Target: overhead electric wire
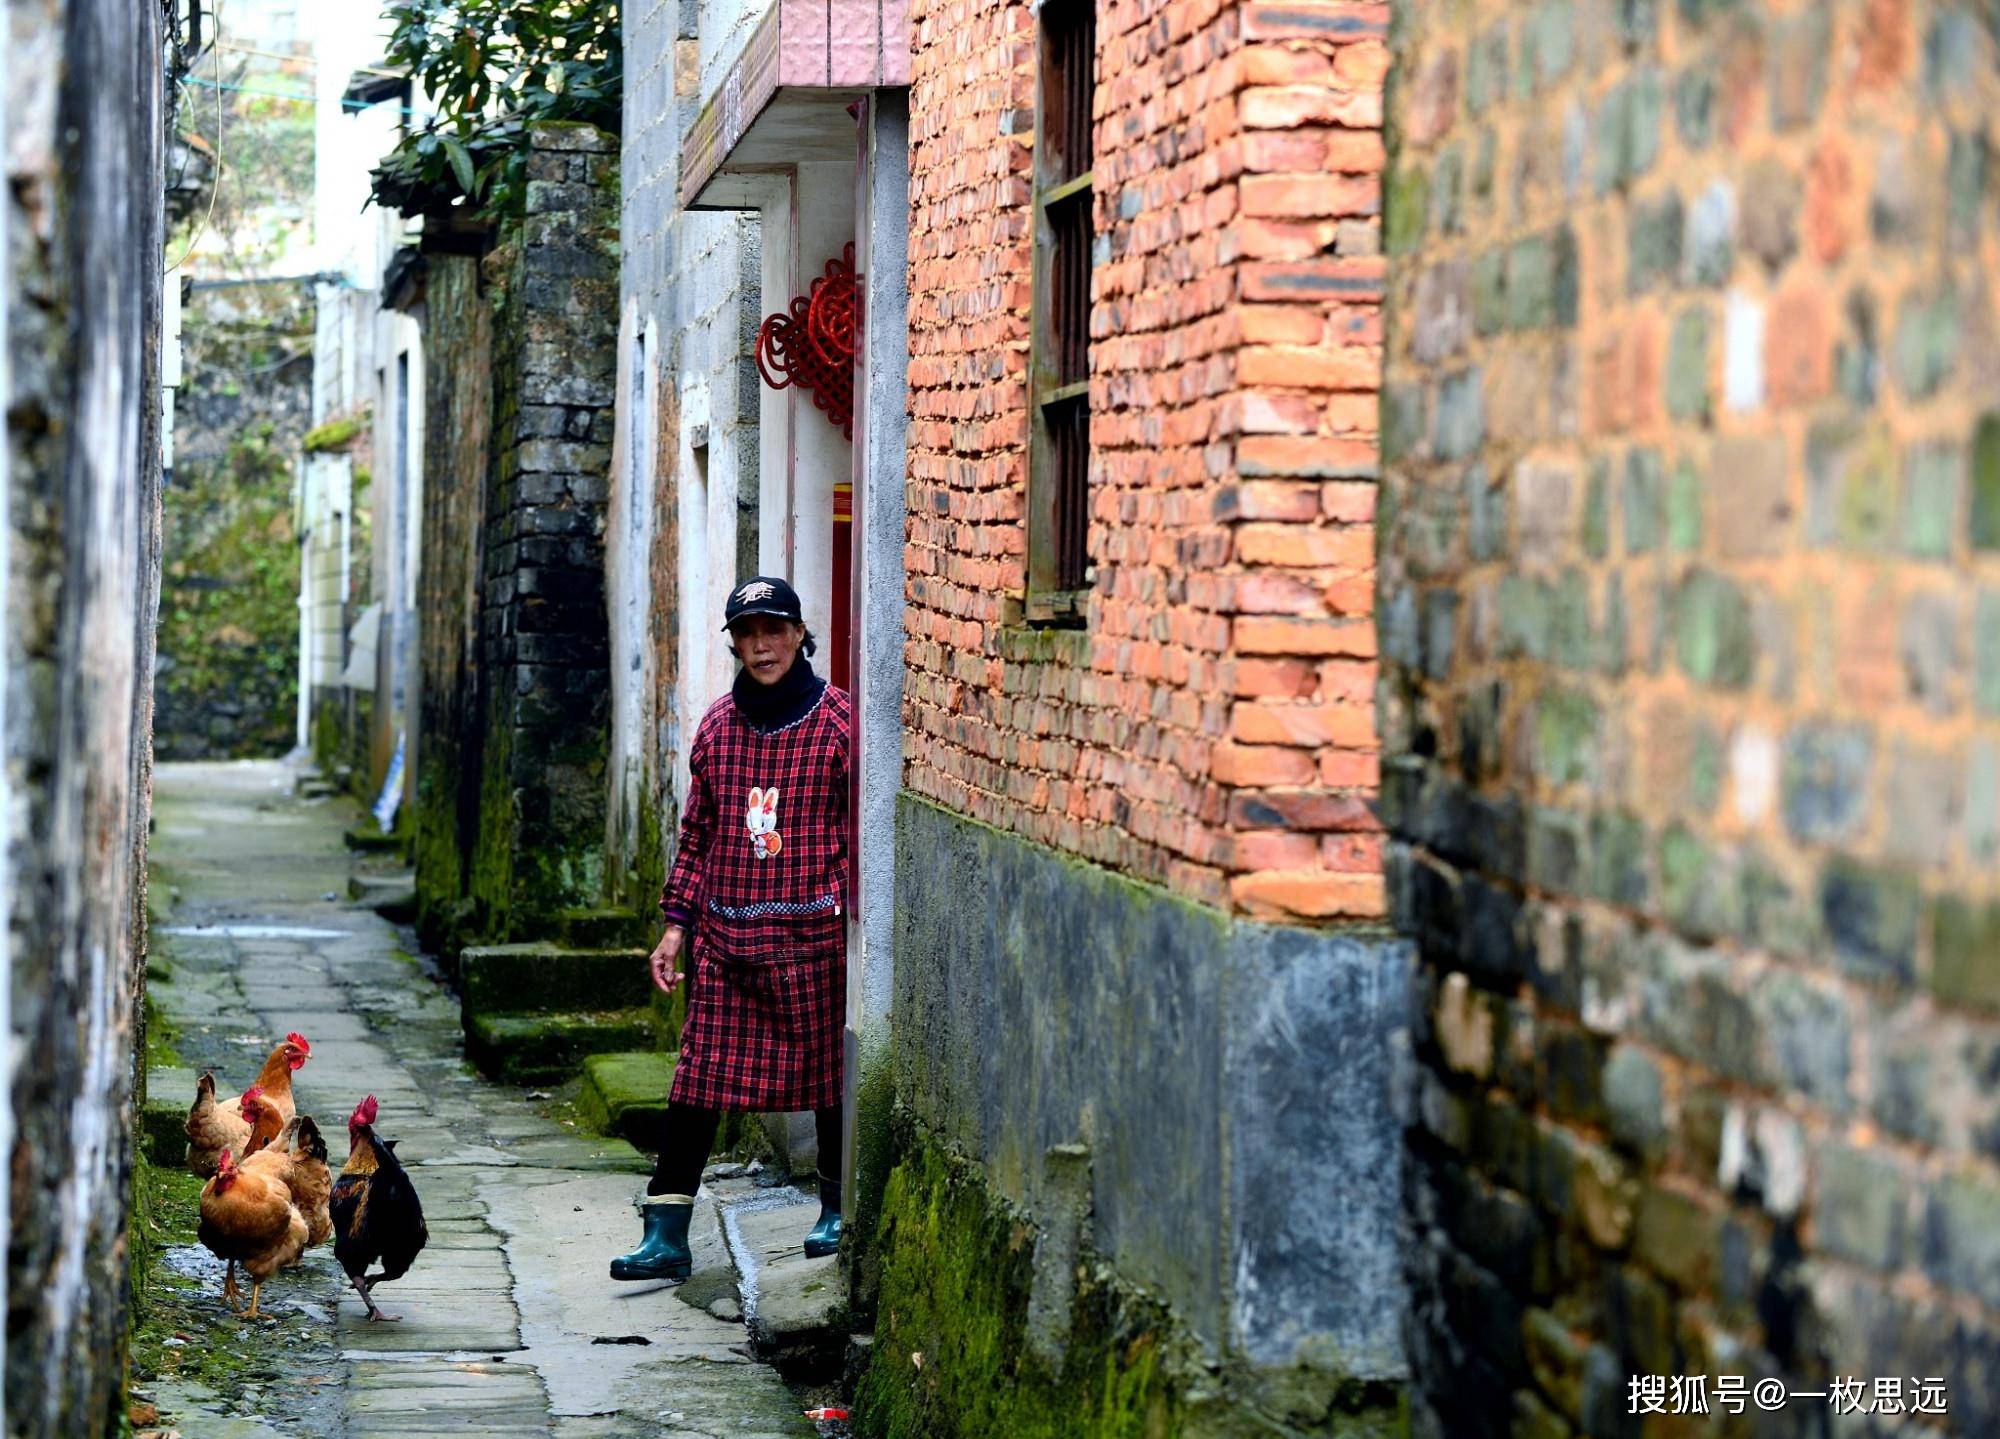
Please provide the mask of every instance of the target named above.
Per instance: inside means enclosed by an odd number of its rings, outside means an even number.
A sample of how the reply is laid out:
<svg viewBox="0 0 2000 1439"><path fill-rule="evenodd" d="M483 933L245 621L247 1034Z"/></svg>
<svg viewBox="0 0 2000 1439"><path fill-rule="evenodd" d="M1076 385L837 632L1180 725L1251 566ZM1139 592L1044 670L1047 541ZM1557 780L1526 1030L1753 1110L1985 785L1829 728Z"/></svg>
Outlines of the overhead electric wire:
<svg viewBox="0 0 2000 1439"><path fill-rule="evenodd" d="M194 77L189 77L185 83L226 91L276 98L317 106L323 103L317 96L308 92L279 90ZM357 101L349 101L343 98L339 103L343 110L353 113L376 107ZM419 112L409 106L388 107L407 117L415 117Z"/></svg>
<svg viewBox="0 0 2000 1439"><path fill-rule="evenodd" d="M243 45L232 42L218 42L219 46L239 53L317 68L320 63L314 55L290 54ZM400 79L404 78L399 72L376 66L360 66L353 72Z"/></svg>
<svg viewBox="0 0 2000 1439"><path fill-rule="evenodd" d="M166 273L170 274L177 270L191 258L199 241L205 233L212 218L223 175L223 96L218 82L217 97L214 175L207 207L202 220L191 235L186 249L181 258L168 267ZM222 43L221 13L223 0L216 0L212 46L219 83L221 61L219 49Z"/></svg>

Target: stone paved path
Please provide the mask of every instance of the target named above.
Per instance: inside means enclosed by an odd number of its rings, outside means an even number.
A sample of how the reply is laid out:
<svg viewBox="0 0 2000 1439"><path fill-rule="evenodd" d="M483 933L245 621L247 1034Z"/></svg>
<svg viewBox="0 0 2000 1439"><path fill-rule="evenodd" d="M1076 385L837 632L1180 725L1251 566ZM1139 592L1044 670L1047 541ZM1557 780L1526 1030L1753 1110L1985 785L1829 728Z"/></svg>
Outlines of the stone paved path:
<svg viewBox="0 0 2000 1439"><path fill-rule="evenodd" d="M603 1265L637 1236L632 1200L647 1164L628 1144L582 1135L541 1114L522 1092L487 1084L462 1061L456 1002L382 918L345 901L350 863L341 835L353 811L340 801L294 799L289 772L279 764L161 765L155 780L154 948L166 980L152 990L190 1065L214 1067L230 1091L248 1081L276 1036L298 1029L312 1041L313 1058L296 1079L301 1109L317 1118L338 1165L345 1153L344 1119L364 1092L378 1096L381 1133L396 1140L424 1201L431 1240L409 1277L376 1293L401 1324L371 1324L325 1247L264 1290L279 1322L254 1342L283 1356L248 1396L163 1380L155 1393L164 1421L190 1439L278 1436L544 1435L562 1439L812 1436L816 1430L777 1373L750 1357L744 1326L699 1310L665 1286L611 1285ZM698 1291L714 1296L729 1262L713 1204L750 1197L742 1182L707 1186L696 1226ZM752 1207L796 1201L801 1234L814 1213L796 1192L764 1191ZM235 1343L218 1299L212 1329L189 1342ZM174 1264L208 1274L209 1255L197 1250L172 1254ZM185 1084L190 1077L153 1075L154 1097Z"/></svg>

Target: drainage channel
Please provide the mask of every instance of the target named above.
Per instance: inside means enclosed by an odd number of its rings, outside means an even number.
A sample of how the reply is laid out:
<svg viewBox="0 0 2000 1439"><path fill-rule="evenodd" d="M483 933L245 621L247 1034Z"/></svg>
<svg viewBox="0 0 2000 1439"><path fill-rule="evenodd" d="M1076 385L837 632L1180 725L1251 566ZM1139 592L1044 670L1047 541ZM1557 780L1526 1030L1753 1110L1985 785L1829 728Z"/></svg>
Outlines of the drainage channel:
<svg viewBox="0 0 2000 1439"><path fill-rule="evenodd" d="M753 1247L742 1236L738 1216L788 1207L806 1207L810 1203L788 1188L779 1188L765 1193L721 1206L724 1237L739 1276L739 1290L745 1326L754 1324L757 1312L761 1263Z"/></svg>

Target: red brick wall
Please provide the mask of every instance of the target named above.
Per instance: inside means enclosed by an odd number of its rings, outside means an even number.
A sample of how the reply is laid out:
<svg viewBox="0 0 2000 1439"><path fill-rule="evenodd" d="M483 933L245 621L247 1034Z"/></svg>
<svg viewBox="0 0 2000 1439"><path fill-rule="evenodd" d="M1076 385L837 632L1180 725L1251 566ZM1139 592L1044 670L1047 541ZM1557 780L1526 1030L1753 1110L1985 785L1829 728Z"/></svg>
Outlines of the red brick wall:
<svg viewBox="0 0 2000 1439"><path fill-rule="evenodd" d="M1098 259L1093 278L1091 600L1083 630L1036 630L1023 624L1035 19L1022 0L921 0L912 7L909 585L906 785L955 810L1202 899L1270 918L1378 916L1383 910L1375 795L1373 576L1377 391L1380 366L1380 125L1387 5L1303 0L1281 6L1206 0L1100 4L1095 176Z"/></svg>

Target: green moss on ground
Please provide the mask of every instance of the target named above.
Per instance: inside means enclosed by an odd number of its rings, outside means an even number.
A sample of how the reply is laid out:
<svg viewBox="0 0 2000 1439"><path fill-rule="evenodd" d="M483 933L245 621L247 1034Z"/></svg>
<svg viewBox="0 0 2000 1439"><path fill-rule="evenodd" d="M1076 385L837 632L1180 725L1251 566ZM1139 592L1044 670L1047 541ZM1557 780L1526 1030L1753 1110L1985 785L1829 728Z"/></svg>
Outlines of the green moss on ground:
<svg viewBox="0 0 2000 1439"><path fill-rule="evenodd" d="M176 1165L153 1164L142 1152L134 1158L129 1236L129 1297L127 1383L147 1389L161 1380L194 1381L228 1400L240 1400L248 1387L286 1379L311 1385L299 1375L302 1362L323 1373L318 1361L331 1358L331 1339L320 1322L288 1305L278 1305L272 1324L245 1323L229 1313L220 1298L220 1280L190 1275L187 1250L207 1258L196 1237L203 1180ZM174 1028L149 1000L145 1060L148 1070L181 1067ZM289 1273L273 1282L289 1288L303 1282ZM301 1352L316 1348L327 1352L322 1357Z"/></svg>
<svg viewBox="0 0 2000 1439"><path fill-rule="evenodd" d="M229 1402L242 1401L248 1387L293 1384L309 1390L313 1375L328 1375L333 1357L324 1319L315 1319L291 1304L272 1306L270 1323L244 1321L229 1313L220 1296L220 1279L196 1277L169 1263L171 1251L191 1248L206 1258L195 1237L202 1180L181 1169L142 1163L136 1167L132 1232L132 1312L128 1371L130 1383L146 1389L161 1380L194 1381ZM304 1282L290 1270L267 1285L266 1296ZM284 1396L273 1393L264 1405L280 1403Z"/></svg>
<svg viewBox="0 0 2000 1439"><path fill-rule="evenodd" d="M584 1080L579 1093L579 1106L588 1125L599 1133L614 1134L636 1143L651 1143L665 1117L667 1097L672 1083L676 1056L648 1051L611 1053L588 1056L583 1062Z"/></svg>

